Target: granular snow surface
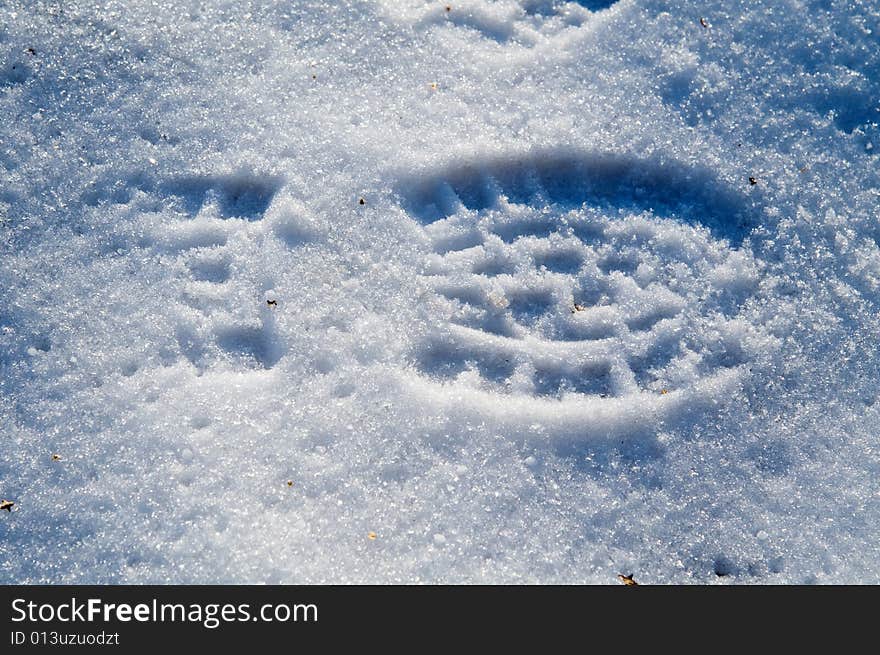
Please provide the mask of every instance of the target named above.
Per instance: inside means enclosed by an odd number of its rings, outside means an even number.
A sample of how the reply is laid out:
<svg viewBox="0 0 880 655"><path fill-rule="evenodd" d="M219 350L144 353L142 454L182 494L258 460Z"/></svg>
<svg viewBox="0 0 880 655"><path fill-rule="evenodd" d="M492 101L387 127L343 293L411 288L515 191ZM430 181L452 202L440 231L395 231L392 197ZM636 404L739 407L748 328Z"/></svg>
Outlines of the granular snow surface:
<svg viewBox="0 0 880 655"><path fill-rule="evenodd" d="M873 0L656 0L106 1L0 0L0 499L15 502L0 518L0 583L617 583L622 572L643 583L880 583L880 6Z"/></svg>

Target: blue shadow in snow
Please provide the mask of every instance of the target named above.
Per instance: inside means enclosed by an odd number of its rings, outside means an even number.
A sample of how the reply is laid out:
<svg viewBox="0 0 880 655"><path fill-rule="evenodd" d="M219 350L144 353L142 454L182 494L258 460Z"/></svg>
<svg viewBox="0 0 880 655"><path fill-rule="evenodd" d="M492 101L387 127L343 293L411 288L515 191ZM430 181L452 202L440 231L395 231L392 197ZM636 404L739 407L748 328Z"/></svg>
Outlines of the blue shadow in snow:
<svg viewBox="0 0 880 655"><path fill-rule="evenodd" d="M609 214L616 215L621 211L649 211L659 217L676 219L689 224L703 224L717 237L726 239L734 246L738 246L760 217L759 190L745 182L740 189L720 180L709 169L699 166L688 166L674 160L612 153L583 152L566 149L549 149L518 156L489 158L456 162L439 171L406 177L399 187L405 209L424 225L452 216L462 206L470 210L481 211L495 207L502 195L510 202L538 206L555 206L562 210L588 205L608 210ZM555 220L549 217L548 230L555 231Z"/></svg>

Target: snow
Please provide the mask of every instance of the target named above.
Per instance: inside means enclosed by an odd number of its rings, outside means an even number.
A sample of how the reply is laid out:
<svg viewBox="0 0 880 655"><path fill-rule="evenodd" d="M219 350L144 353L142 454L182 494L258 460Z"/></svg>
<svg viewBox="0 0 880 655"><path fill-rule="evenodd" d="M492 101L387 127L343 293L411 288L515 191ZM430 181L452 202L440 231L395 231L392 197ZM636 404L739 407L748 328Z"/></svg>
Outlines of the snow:
<svg viewBox="0 0 880 655"><path fill-rule="evenodd" d="M126 2L0 0L0 498L16 504L0 516L0 581L7 583L616 583L620 573L646 583L847 583L880 581L880 318L880 175L880 10L874 0L660 1L467 0Z"/></svg>

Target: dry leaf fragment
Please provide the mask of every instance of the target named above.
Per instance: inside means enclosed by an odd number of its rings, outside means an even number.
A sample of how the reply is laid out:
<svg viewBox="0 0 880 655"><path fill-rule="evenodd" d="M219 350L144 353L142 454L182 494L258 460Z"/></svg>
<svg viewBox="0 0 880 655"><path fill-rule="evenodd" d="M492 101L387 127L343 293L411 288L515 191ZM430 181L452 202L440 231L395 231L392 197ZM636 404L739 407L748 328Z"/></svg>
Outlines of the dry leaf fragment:
<svg viewBox="0 0 880 655"><path fill-rule="evenodd" d="M369 540L376 540L378 535L377 534L377 533L370 531L367 536Z"/></svg>
<svg viewBox="0 0 880 655"><path fill-rule="evenodd" d="M11 513L11 510L15 503L13 501L3 500L1 501L0 502L0 510L6 510L6 511Z"/></svg>
<svg viewBox="0 0 880 655"><path fill-rule="evenodd" d="M52 457L52 461L59 461L63 458L58 454L52 454L51 459Z"/></svg>
<svg viewBox="0 0 880 655"><path fill-rule="evenodd" d="M627 586L638 586L638 583L633 579L633 574L627 575L622 574L618 574L618 578L621 582Z"/></svg>

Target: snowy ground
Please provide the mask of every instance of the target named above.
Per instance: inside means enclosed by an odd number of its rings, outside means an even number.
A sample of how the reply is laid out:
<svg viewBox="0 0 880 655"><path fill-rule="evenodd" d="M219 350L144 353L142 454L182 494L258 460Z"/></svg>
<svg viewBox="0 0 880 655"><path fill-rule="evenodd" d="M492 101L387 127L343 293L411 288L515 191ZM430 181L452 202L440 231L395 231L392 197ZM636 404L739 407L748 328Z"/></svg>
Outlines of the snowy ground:
<svg viewBox="0 0 880 655"><path fill-rule="evenodd" d="M0 582L513 582L614 583L619 572L649 583L880 583L880 159L880 8L874 0L612 1L503 0L115 2L0 1L0 498L16 503L0 516Z"/></svg>

